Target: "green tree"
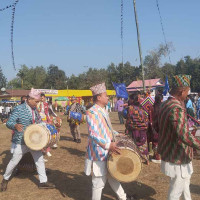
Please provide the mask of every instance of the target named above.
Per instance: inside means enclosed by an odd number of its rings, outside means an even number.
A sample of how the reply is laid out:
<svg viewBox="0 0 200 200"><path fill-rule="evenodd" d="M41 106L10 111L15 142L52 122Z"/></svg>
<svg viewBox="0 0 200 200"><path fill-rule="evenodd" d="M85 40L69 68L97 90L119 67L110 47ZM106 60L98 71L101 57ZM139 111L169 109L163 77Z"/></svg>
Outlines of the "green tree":
<svg viewBox="0 0 200 200"><path fill-rule="evenodd" d="M195 92L199 92L200 90L200 59L198 58L193 59L189 56L185 56L184 59L182 59L177 63L176 68L176 75L181 74L186 74L191 75L192 79L191 80L191 91Z"/></svg>
<svg viewBox="0 0 200 200"><path fill-rule="evenodd" d="M0 67L0 89L4 87L6 87L7 81L7 80L4 74L3 73L1 66Z"/></svg>
<svg viewBox="0 0 200 200"><path fill-rule="evenodd" d="M108 74L109 88L112 89L113 89L112 82L121 83L125 83L126 87L127 86L133 81L139 79L141 79L141 67L139 67L131 66L130 62L126 62L123 66L121 62L118 66L115 66L112 62L107 68Z"/></svg>
<svg viewBox="0 0 200 200"><path fill-rule="evenodd" d="M162 73L160 77L164 82L167 75L168 78L168 81L171 88L172 86L172 78L175 74L176 66L168 63L165 63L163 67L161 69Z"/></svg>
<svg viewBox="0 0 200 200"><path fill-rule="evenodd" d="M67 79L67 84L69 89L78 89L80 84L79 78L73 74Z"/></svg>
<svg viewBox="0 0 200 200"><path fill-rule="evenodd" d="M8 82L7 87L9 89L13 89L11 88L16 89L20 89L21 87L21 82L20 78L16 78L12 79L12 80Z"/></svg>
<svg viewBox="0 0 200 200"><path fill-rule="evenodd" d="M43 88L45 87L45 83L47 76L47 74L46 69L42 66L36 66L36 67L32 69L34 87L35 88L40 89L38 88Z"/></svg>
<svg viewBox="0 0 200 200"><path fill-rule="evenodd" d="M45 88L58 89L66 89L66 84L67 78L64 71L59 69L58 66L52 65L50 65L47 69L47 74L45 84Z"/></svg>
<svg viewBox="0 0 200 200"><path fill-rule="evenodd" d="M25 65L21 65L21 67L18 73L17 72L17 77L20 78L21 82L21 88L24 89L29 89L34 86L30 83L32 82L31 80L33 77L33 75L30 76L30 69Z"/></svg>
<svg viewBox="0 0 200 200"><path fill-rule="evenodd" d="M158 48L150 51L149 50L149 54L145 57L144 62L145 68L145 79L147 79L160 78L162 75L161 65L161 61L162 57L166 57L173 48L172 43L168 43L167 45L160 44Z"/></svg>
<svg viewBox="0 0 200 200"><path fill-rule="evenodd" d="M88 89L92 86L99 83L106 82L107 82L107 79L108 75L106 70L102 68L102 69L89 68L89 69L86 73L85 80L86 84L84 88L87 89Z"/></svg>

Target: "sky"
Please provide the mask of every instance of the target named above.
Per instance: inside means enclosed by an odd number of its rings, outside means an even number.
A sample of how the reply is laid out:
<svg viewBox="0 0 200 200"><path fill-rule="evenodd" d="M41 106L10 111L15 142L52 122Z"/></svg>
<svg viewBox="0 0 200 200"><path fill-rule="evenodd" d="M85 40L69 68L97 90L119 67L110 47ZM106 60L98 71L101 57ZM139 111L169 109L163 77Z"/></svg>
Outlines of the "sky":
<svg viewBox="0 0 200 200"><path fill-rule="evenodd" d="M48 67L51 63L65 71L66 76L77 75L86 71L89 67L96 68L106 68L112 62L117 65L122 61L121 34L121 0L24 0L20 0L16 8L14 30L14 48L15 62L17 70L15 71L12 64L11 53L10 30L12 10L8 9L0 12L0 65L4 74L9 81L15 77L22 63L30 67L41 66ZM200 29L199 23L200 15L199 11L200 5L200 0L195 0L191 1L185 0L158 0L167 42L172 42L174 47L175 51L170 54L172 64L176 64L180 59L187 55L195 58L200 56L200 39L199 41ZM149 51L154 49L164 42L156 0L136 0L136 4L138 19L142 52L143 58L147 55ZM139 66L139 54L137 42L137 35L134 14L133 0L124 0L124 6L123 26L124 62L129 61L132 65ZM15 0L0 0L0 8L12 4ZM170 62L168 57L162 61Z"/></svg>

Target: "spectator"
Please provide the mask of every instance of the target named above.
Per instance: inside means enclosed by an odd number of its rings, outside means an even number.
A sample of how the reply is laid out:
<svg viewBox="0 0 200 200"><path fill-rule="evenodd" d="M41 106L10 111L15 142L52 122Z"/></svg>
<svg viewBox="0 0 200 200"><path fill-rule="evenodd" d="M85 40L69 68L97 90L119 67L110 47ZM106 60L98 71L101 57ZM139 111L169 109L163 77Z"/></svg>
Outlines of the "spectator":
<svg viewBox="0 0 200 200"><path fill-rule="evenodd" d="M107 112L111 112L111 103L109 99L108 101L108 105L107 103L106 108Z"/></svg>
<svg viewBox="0 0 200 200"><path fill-rule="evenodd" d="M0 104L0 118L3 123L3 114L4 106L3 108L2 104Z"/></svg>
<svg viewBox="0 0 200 200"><path fill-rule="evenodd" d="M196 109L197 111L196 110L197 120L200 120L200 93L198 93L198 99L196 105Z"/></svg>
<svg viewBox="0 0 200 200"><path fill-rule="evenodd" d="M120 124L124 124L123 116L123 112L122 112L124 108L124 100L123 102L122 98L118 98L118 99L115 105L115 109L118 113L118 117L119 117Z"/></svg>

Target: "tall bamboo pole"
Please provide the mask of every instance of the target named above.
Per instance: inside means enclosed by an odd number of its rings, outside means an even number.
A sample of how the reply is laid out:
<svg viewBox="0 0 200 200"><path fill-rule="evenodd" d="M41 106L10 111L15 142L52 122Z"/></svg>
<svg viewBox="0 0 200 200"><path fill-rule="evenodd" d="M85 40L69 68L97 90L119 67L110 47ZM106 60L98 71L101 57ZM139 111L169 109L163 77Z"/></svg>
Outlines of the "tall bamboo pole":
<svg viewBox="0 0 200 200"><path fill-rule="evenodd" d="M143 88L144 92L146 91L145 83L144 72L143 60L142 55L140 40L139 28L137 16L136 7L136 2L137 1L133 0L134 8L135 18L137 33L138 46L139 50L140 62L142 69Z"/></svg>

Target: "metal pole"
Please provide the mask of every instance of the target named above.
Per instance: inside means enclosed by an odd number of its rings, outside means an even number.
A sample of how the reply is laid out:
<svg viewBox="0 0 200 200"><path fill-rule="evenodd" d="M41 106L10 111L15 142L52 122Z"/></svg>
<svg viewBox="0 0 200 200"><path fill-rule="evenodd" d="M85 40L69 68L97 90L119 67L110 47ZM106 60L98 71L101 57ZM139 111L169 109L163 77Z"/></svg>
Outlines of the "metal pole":
<svg viewBox="0 0 200 200"><path fill-rule="evenodd" d="M142 73L143 85L143 89L145 93L146 90L145 83L144 74L144 70L143 61L141 48L140 39L139 29L137 15L136 8L136 4L135 0L133 0L134 6L135 20L136 24L137 34L138 45L140 58L140 62L142 69Z"/></svg>

